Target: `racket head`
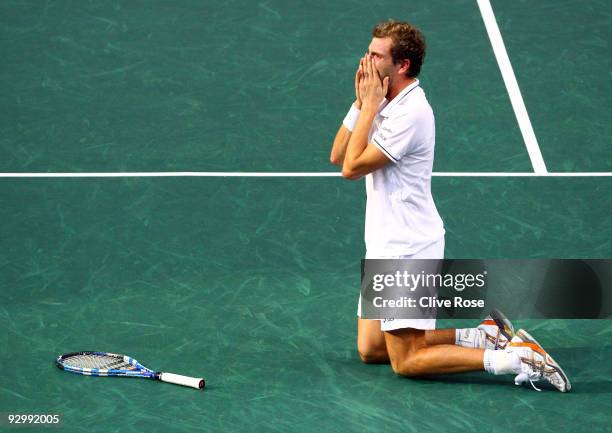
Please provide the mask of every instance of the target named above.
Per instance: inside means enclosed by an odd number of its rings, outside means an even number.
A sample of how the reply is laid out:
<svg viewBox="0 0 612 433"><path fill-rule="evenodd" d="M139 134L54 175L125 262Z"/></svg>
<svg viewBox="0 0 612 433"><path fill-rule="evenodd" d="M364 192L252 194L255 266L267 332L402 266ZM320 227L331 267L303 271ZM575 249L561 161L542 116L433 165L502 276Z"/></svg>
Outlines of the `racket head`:
<svg viewBox="0 0 612 433"><path fill-rule="evenodd" d="M127 376L138 377L157 378L158 374L143 366L136 360L128 356L107 352L86 351L82 352L74 352L61 355L56 359L56 367L72 373L93 376Z"/></svg>

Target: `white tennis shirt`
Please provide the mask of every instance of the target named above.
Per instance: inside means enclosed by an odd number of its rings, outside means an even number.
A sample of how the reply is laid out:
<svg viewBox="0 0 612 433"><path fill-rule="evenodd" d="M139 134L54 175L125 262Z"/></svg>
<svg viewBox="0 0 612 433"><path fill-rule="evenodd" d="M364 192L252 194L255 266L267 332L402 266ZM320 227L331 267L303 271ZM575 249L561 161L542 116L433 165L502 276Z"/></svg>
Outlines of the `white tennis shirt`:
<svg viewBox="0 0 612 433"><path fill-rule="evenodd" d="M365 225L365 241L368 255L384 257L414 254L442 238L445 233L442 220L438 213L431 194L431 180L434 156L435 136L435 125L433 112L417 79L400 92L391 102L383 101L369 131L369 142L374 144L390 159L391 163L367 175L366 180L367 201Z"/></svg>

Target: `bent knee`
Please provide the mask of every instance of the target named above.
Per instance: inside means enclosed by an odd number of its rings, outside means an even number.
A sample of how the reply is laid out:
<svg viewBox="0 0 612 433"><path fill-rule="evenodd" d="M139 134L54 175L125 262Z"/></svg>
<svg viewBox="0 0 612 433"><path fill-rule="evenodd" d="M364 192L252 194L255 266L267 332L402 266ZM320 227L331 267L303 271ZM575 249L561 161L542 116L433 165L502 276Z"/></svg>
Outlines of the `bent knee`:
<svg viewBox="0 0 612 433"><path fill-rule="evenodd" d="M359 351L359 356L362 362L369 364L375 364L384 363L388 362L388 357L386 353L382 353L379 351Z"/></svg>
<svg viewBox="0 0 612 433"><path fill-rule="evenodd" d="M380 347L373 345L358 345L358 350L359 356L362 362L369 364L389 363L389 357L385 346Z"/></svg>
<svg viewBox="0 0 612 433"><path fill-rule="evenodd" d="M391 359L391 367L395 374L407 377L415 377L423 375L423 369L419 362L417 358L413 356L409 356L403 359Z"/></svg>

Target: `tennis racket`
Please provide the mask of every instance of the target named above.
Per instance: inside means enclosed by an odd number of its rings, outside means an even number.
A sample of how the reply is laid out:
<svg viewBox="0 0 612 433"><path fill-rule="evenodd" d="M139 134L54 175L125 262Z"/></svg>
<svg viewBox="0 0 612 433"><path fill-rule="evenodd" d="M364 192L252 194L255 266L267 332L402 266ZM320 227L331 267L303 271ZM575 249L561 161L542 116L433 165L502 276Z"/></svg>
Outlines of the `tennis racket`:
<svg viewBox="0 0 612 433"><path fill-rule="evenodd" d="M196 378L158 371L153 371L142 365L136 360L128 356L118 354L102 352L75 352L62 355L57 358L56 363L57 367L66 371L77 374L92 376L109 377L113 376L122 377L132 377L152 379L198 389L202 389L206 386L204 378Z"/></svg>

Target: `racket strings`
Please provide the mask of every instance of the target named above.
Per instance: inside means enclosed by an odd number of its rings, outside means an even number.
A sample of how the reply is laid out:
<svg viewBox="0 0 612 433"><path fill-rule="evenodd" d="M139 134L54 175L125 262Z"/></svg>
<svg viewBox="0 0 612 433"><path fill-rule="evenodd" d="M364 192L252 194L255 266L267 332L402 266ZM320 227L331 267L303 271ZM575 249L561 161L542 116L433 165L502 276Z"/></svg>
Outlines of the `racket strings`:
<svg viewBox="0 0 612 433"><path fill-rule="evenodd" d="M132 370L136 368L132 364L125 362L123 358L114 357L106 355L80 354L69 358L64 361L65 364L77 368L95 369L108 370L112 369L127 370Z"/></svg>

